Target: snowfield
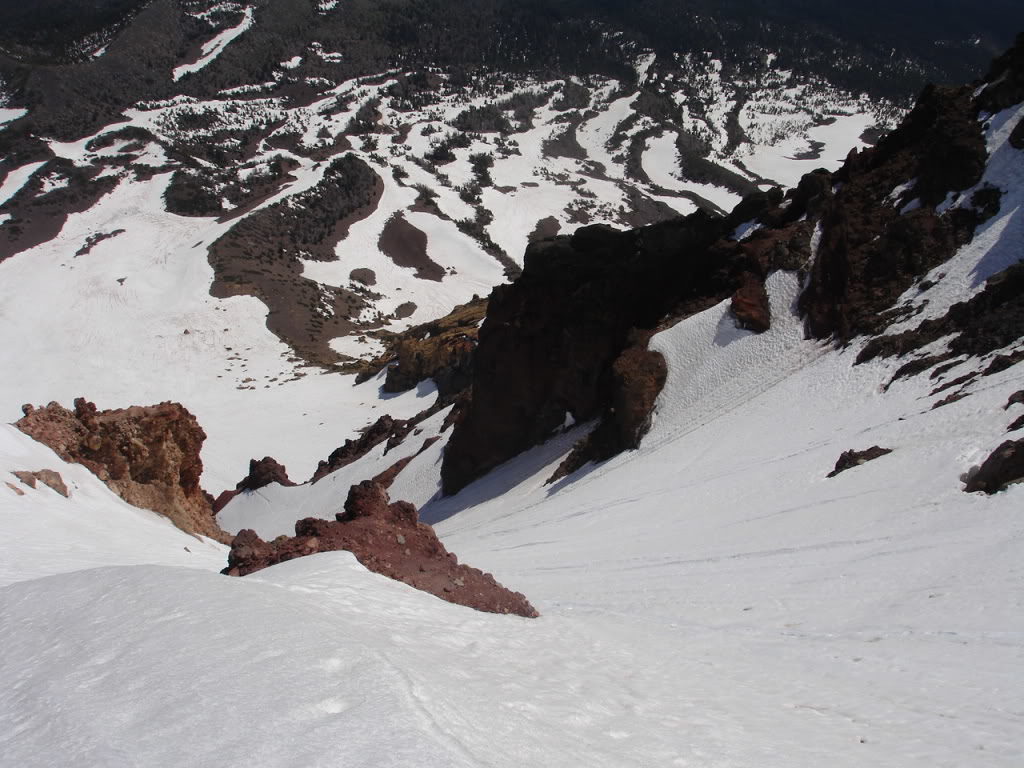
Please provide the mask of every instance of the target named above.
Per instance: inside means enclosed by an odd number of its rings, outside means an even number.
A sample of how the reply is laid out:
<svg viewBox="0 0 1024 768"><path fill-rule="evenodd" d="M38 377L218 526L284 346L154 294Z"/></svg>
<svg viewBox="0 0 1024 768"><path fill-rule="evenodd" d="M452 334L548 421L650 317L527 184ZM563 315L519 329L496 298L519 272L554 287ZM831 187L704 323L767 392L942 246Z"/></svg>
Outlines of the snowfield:
<svg viewBox="0 0 1024 768"><path fill-rule="evenodd" d="M346 553L327 553L290 562L240 580L168 565L156 552L147 566L116 550L89 559L98 569L35 579L65 567L40 565L0 591L0 717L3 753L15 765L53 765L74 754L76 765L166 764L168 756L191 766L235 765L257 756L261 765L591 766L854 766L1019 765L1024 737L1021 661L1024 642L1024 594L1020 562L1024 485L991 497L963 494L960 477L1000 441L1013 412L1002 411L1008 395L1024 383L1013 369L983 380L966 399L932 412L927 381L905 380L882 393L895 362L851 366L855 349L840 354L805 339L791 310L796 278L779 272L768 281L776 324L761 337L734 328L725 302L655 337L671 368L652 431L641 448L551 487L542 484L571 443L571 435L520 457L451 498L431 502L422 510L454 552L528 595L543 615L535 620L477 614L367 572ZM257 492L232 501L248 510L260 495L301 516L329 504L329 479L313 486ZM839 452L877 444L894 449L889 455L826 480ZM6 524L24 514L25 498L1 494ZM34 512L39 517L81 503L75 494ZM62 561L64 552L38 545L34 562ZM83 548L108 533L74 532ZM78 511L101 519L112 511L99 506ZM166 525L168 552L183 535Z"/></svg>

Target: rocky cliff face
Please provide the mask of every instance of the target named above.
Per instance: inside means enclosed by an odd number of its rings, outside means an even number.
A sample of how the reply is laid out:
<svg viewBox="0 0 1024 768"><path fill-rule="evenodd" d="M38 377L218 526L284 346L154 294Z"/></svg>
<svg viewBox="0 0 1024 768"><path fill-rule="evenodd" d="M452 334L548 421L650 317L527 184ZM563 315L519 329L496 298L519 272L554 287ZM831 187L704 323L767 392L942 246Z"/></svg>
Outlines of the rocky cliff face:
<svg viewBox="0 0 1024 768"><path fill-rule="evenodd" d="M199 452L206 436L193 415L180 404L166 402L155 406L99 411L93 403L78 397L73 412L54 402L42 408L24 405L24 417L15 424L24 433L47 445L64 460L83 464L128 503L154 511L167 517L181 530L227 542L229 538L214 521L210 501L199 485L203 467Z"/></svg>
<svg viewBox="0 0 1024 768"><path fill-rule="evenodd" d="M494 289L474 360L471 396L460 407L456 429L446 451L442 473L444 492L453 493L494 467L547 437L571 416L577 423L600 418L602 426L579 447L565 469L570 470L592 459L602 460L638 444L665 378L664 365L645 349L652 332L731 297L736 325L760 332L771 326L764 279L772 269L792 268L808 255L812 228L802 218L811 197L807 191L796 192L783 210L781 191L751 195L728 217L716 217L703 212L623 233L601 224L579 229L574 234L535 242L528 247L523 275L514 283ZM731 237L738 226L772 216L776 226L739 243Z"/></svg>
<svg viewBox="0 0 1024 768"><path fill-rule="evenodd" d="M447 601L483 611L533 617L539 615L522 594L503 588L491 575L457 562L455 555L447 551L430 526L420 523L414 505L401 501L391 503L384 487L375 481L365 481L351 488L342 512L332 521L309 518L296 522L295 537L281 537L271 543L263 542L253 530L243 530L233 539L226 575L243 576L274 564L319 552L341 550L350 551L369 570L403 582Z"/></svg>
<svg viewBox="0 0 1024 768"><path fill-rule="evenodd" d="M470 397L461 403L442 469L443 490L450 495L509 458L545 439L570 416L577 422L600 418L599 425L558 471L563 476L591 460L607 458L638 443L665 376L646 350L646 339L658 329L729 297L738 326L764 332L771 323L763 279L776 268L800 272L805 286L798 305L809 336L844 343L859 335L877 336L919 308L894 304L925 273L952 257L1000 207L1001 190L981 183L988 159L983 118L1024 100L1024 35L1013 50L995 62L984 89L927 87L902 125L873 148L851 154L839 172L811 172L783 198L780 192L751 194L725 219L701 213L624 233L598 225L529 245L523 274L515 283L494 289L476 353ZM906 335L878 337L860 358L906 353L949 334L961 333L948 352L914 368L916 374L959 354L980 355L995 351L1020 338L1021 297L1018 265L992 277L984 292ZM1019 142L1020 124L1010 142ZM1004 356L1008 365L1020 359Z"/></svg>

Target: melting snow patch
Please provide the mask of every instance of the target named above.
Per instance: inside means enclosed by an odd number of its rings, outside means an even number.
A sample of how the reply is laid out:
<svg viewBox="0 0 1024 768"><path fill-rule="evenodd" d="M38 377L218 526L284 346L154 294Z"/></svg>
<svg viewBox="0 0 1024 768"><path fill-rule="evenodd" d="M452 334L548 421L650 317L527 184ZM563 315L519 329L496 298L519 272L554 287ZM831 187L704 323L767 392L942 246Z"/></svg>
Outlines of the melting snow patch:
<svg viewBox="0 0 1024 768"><path fill-rule="evenodd" d="M3 126L20 118L27 114L27 109L19 108L0 108L0 126Z"/></svg>
<svg viewBox="0 0 1024 768"><path fill-rule="evenodd" d="M253 7L247 7L244 12L244 17L241 23L235 27L225 30L202 46L202 56L195 63L182 65L174 69L172 76L175 83L186 75L201 70L221 54L228 44L233 41L252 26L254 22Z"/></svg>
<svg viewBox="0 0 1024 768"><path fill-rule="evenodd" d="M31 163L20 167L10 171L0 186L0 204L2 204L16 195L33 174L47 163L43 162Z"/></svg>

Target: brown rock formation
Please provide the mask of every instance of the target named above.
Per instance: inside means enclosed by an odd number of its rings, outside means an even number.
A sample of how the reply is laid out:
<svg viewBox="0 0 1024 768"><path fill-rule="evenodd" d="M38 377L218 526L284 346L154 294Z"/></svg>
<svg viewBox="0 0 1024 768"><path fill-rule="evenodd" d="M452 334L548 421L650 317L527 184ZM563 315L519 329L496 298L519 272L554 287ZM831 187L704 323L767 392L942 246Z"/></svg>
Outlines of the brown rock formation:
<svg viewBox="0 0 1024 768"><path fill-rule="evenodd" d="M70 493L60 474L54 470L46 469L34 471L16 471L12 473L23 483L33 489L37 488L37 482L47 486L66 498L69 498Z"/></svg>
<svg viewBox="0 0 1024 768"><path fill-rule="evenodd" d="M416 508L407 502L390 502L386 491L379 483L364 481L350 489L344 508L335 521L307 518L296 523L296 537L282 537L271 543L264 542L251 530L242 530L234 539L225 574L243 576L271 565L318 552L344 550L352 552L361 563L370 570L405 583L448 601L483 611L533 617L539 615L522 594L510 591L497 583L491 575L458 563L454 555L448 552L429 526L419 522Z"/></svg>
<svg viewBox="0 0 1024 768"><path fill-rule="evenodd" d="M1011 484L1024 481L1024 439L1013 441L1006 441L994 450L977 471L967 479L964 490L968 492L982 492L993 494L1002 490Z"/></svg>
<svg viewBox="0 0 1024 768"><path fill-rule="evenodd" d="M419 325L395 335L383 335L382 339L388 350L368 367L356 380L363 381L387 366L387 375L384 385L385 392L400 392L407 391L426 379L433 379L438 387L440 399L447 404L468 387L471 380L473 354L476 348L479 326L487 311L487 299L475 298L471 301L457 307L445 317Z"/></svg>
<svg viewBox="0 0 1024 768"><path fill-rule="evenodd" d="M285 486L296 486L294 482L289 479L286 468L270 456L260 460L250 459L249 474L237 483L235 490L224 490L213 503L212 511L215 516L237 495L243 492L251 492L275 483Z"/></svg>
<svg viewBox="0 0 1024 768"><path fill-rule="evenodd" d="M358 438L348 440L325 460L320 461L311 481L315 483L327 475L359 459L379 444L392 439L402 440L413 427L409 420L394 419L389 415L384 415L364 430Z"/></svg>
<svg viewBox="0 0 1024 768"><path fill-rule="evenodd" d="M769 329L771 317L769 299L763 283L750 273L744 273L743 280L739 288L733 295L730 309L742 328L758 332L763 332Z"/></svg>
<svg viewBox="0 0 1024 768"><path fill-rule="evenodd" d="M169 518L181 530L226 542L230 537L215 523L209 501L198 484L203 470L199 452L206 436L193 415L180 404L167 402L155 406L99 411L93 403L77 398L73 412L54 402L43 408L24 407L24 417L15 424L24 433L48 446L66 461L83 464L128 503L154 511Z"/></svg>

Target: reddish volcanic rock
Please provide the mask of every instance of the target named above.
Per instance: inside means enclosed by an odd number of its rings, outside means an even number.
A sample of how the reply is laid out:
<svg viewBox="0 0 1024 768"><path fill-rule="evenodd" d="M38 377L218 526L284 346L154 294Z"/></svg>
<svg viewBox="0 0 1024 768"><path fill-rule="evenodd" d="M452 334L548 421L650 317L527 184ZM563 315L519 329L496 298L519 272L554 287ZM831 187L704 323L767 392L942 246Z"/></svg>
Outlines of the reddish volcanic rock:
<svg viewBox="0 0 1024 768"><path fill-rule="evenodd" d="M733 295L731 303L731 311L742 328L760 333L766 331L770 328L770 302L763 282L749 273L746 273L738 290Z"/></svg>
<svg viewBox="0 0 1024 768"><path fill-rule="evenodd" d="M243 576L278 563L319 552L343 550L352 552L366 568L432 594L444 600L483 611L533 617L538 615L523 595L509 590L497 583L491 575L458 563L454 555L447 551L430 526L419 522L416 508L406 501L391 502L383 486L373 481L365 481L351 488L342 513L338 513L336 522L310 518L296 522L296 537L281 537L270 543L265 542L252 530L242 530L234 539L225 574Z"/></svg>
<svg viewBox="0 0 1024 768"><path fill-rule="evenodd" d="M225 490L212 503L212 510L214 515L218 514L237 494L244 492L251 492L275 483L285 486L296 486L294 482L289 479L286 468L270 456L260 460L250 459L249 474L237 483L235 490Z"/></svg>
<svg viewBox="0 0 1024 768"><path fill-rule="evenodd" d="M250 459L249 475L237 484L236 489L241 492L257 490L273 483L277 483L284 486L295 486L294 482L289 479L286 468L270 456L260 460Z"/></svg>
<svg viewBox="0 0 1024 768"><path fill-rule="evenodd" d="M99 411L93 403L77 398L73 412L54 402L43 408L24 407L24 417L15 424L24 433L48 446L66 461L83 464L128 503L154 511L169 518L181 530L227 542L230 537L215 523L209 501L199 485L202 468L200 450L206 436L193 415L180 404L167 402L155 406Z"/></svg>
<svg viewBox="0 0 1024 768"><path fill-rule="evenodd" d="M69 491L60 474L54 470L45 469L36 471L16 471L12 473L22 482L34 490L37 486L37 482L47 486L66 498L70 496Z"/></svg>
<svg viewBox="0 0 1024 768"><path fill-rule="evenodd" d="M349 439L340 447L331 453L327 460L320 461L311 481L315 483L327 475L357 460L381 443L394 439L402 440L413 428L414 424L408 420L394 419L389 415L384 415L364 430L357 439Z"/></svg>

